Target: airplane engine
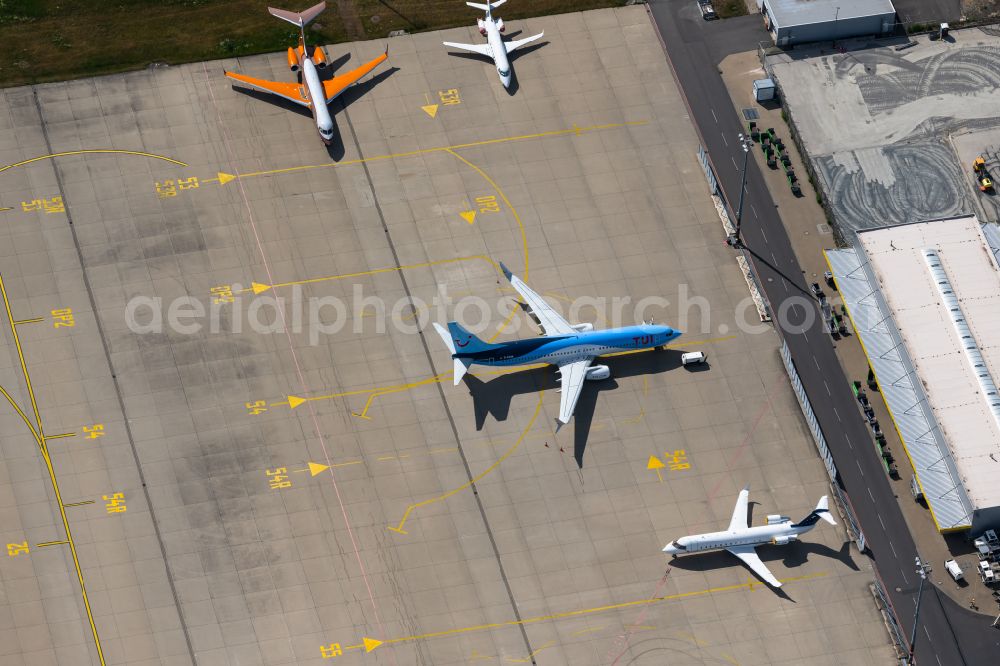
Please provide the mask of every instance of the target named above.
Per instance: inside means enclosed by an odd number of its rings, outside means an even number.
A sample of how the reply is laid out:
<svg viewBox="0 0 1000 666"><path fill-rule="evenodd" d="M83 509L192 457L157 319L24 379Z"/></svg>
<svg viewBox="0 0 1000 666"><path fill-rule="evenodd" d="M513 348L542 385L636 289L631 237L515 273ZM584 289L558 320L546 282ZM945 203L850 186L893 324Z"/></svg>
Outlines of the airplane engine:
<svg viewBox="0 0 1000 666"><path fill-rule="evenodd" d="M605 365L595 365L587 369L586 376L586 380L595 381L609 379L611 375L611 372L609 367Z"/></svg>
<svg viewBox="0 0 1000 666"><path fill-rule="evenodd" d="M581 332L585 332L592 331L594 327L592 323L582 323L580 324L572 325L571 328L576 331Z"/></svg>
<svg viewBox="0 0 1000 666"><path fill-rule="evenodd" d="M478 29L482 36L486 36L487 32L486 26L483 20L481 19L477 19Z"/></svg>
<svg viewBox="0 0 1000 666"><path fill-rule="evenodd" d="M505 30L505 26L506 27L502 19L498 19L496 23L498 29L502 34Z"/></svg>
<svg viewBox="0 0 1000 666"><path fill-rule="evenodd" d="M788 535L786 536L777 536L771 541L775 545L786 545L795 539L795 535Z"/></svg>
<svg viewBox="0 0 1000 666"><path fill-rule="evenodd" d="M778 524L789 521L789 518L786 516L776 514L767 515L767 524L769 525Z"/></svg>
<svg viewBox="0 0 1000 666"><path fill-rule="evenodd" d="M314 50L313 56L313 60L315 64L318 68L326 68L328 61L325 52L321 47L317 46Z"/></svg>
<svg viewBox="0 0 1000 666"><path fill-rule="evenodd" d="M298 56L295 49L289 46L287 53L287 60L289 68L293 72L298 72L300 68L300 64Z"/></svg>

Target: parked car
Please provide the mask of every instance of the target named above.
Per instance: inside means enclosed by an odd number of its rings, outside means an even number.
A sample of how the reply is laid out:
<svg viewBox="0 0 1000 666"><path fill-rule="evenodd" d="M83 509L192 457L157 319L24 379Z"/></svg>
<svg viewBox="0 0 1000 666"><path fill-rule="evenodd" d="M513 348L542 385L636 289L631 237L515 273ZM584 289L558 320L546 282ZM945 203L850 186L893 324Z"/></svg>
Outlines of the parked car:
<svg viewBox="0 0 1000 666"><path fill-rule="evenodd" d="M704 20L713 20L717 18L717 16L710 0L699 0L698 5Z"/></svg>

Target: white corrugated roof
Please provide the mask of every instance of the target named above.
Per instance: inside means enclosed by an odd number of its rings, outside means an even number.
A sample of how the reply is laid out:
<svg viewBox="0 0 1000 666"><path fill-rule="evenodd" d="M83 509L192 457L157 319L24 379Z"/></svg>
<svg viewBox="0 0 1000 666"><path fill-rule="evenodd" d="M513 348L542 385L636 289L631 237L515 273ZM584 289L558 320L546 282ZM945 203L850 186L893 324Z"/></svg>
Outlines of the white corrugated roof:
<svg viewBox="0 0 1000 666"><path fill-rule="evenodd" d="M896 12L891 0L767 0L768 12L774 22L782 28L800 25L829 22L867 16L887 14Z"/></svg>
<svg viewBox="0 0 1000 666"><path fill-rule="evenodd" d="M976 508L1000 506L1000 424L995 418L963 344L949 308L945 305L941 289L953 289L961 312L957 313L967 324L991 377L1000 379L1000 268L975 216L903 225L861 232L857 235L927 396L929 406L949 448L969 499ZM949 285L939 287L925 258L926 249L935 249Z"/></svg>
<svg viewBox="0 0 1000 666"><path fill-rule="evenodd" d="M874 274L862 249L857 247L826 252L841 297L849 312L857 335L862 343L917 477L935 523L941 531L968 529L972 524L973 506L967 495L957 467L928 403L920 380L892 318L892 314L879 288Z"/></svg>

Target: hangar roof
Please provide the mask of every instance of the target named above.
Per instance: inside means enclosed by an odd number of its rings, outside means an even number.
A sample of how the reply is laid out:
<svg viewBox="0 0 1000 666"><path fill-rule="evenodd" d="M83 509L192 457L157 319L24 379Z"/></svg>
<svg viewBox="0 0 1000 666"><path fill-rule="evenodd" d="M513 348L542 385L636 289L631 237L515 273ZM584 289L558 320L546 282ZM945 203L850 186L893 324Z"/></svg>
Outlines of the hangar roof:
<svg viewBox="0 0 1000 666"><path fill-rule="evenodd" d="M820 23L869 16L896 13L891 0L766 0L768 14L777 26L782 27Z"/></svg>

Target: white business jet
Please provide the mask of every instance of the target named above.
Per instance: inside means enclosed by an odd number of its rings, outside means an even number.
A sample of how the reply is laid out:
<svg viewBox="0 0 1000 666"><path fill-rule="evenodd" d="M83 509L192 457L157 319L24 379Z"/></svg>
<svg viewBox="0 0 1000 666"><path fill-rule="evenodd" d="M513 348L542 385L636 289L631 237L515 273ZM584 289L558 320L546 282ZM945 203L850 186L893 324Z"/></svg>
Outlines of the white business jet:
<svg viewBox="0 0 1000 666"><path fill-rule="evenodd" d="M755 552L755 546L768 544L785 545L797 539L800 535L812 530L820 518L832 525L836 524L829 512L827 496L821 497L814 510L799 523L792 523L788 517L775 515L767 516L767 524L755 527L748 527L747 516L749 490L748 486L740 492L728 530L681 537L668 544L662 551L678 556L707 551L725 549L739 558L764 581L777 588L782 585L766 567Z"/></svg>
<svg viewBox="0 0 1000 666"><path fill-rule="evenodd" d="M511 66L507 55L514 50L542 37L545 32L523 39L505 42L501 35L505 30L505 25L502 19L493 19L490 11L503 4L506 0L499 0L488 4L465 2L468 6L486 11L485 19L477 19L479 32L488 39L486 44L467 44L448 42L443 42L444 45L477 53L493 59L499 76L505 88L509 88L511 80Z"/></svg>

